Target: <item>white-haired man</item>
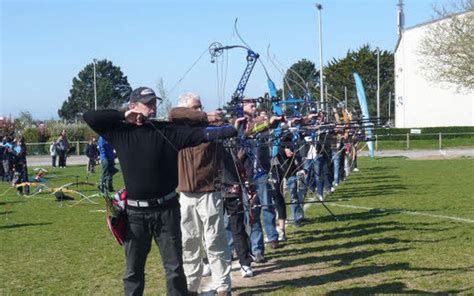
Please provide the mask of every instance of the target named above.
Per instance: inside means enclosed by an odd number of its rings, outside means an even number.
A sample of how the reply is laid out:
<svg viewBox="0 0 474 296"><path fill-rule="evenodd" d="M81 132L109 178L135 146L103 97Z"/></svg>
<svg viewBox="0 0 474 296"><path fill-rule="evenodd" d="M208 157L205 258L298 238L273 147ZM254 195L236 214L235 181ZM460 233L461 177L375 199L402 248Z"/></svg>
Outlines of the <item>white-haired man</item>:
<svg viewBox="0 0 474 296"><path fill-rule="evenodd" d="M223 148L221 144L215 143L205 143L198 146L187 148L180 151L178 156L179 180L178 189L180 193L182 242L183 246L183 266L187 281L189 295L196 295L200 284L203 268L201 257L203 244L207 254L211 271L213 285L219 295L230 295L231 287L230 273L231 269L230 252L227 246L227 241L223 218L223 202L220 191L216 189ZM200 126L215 123L220 119L219 112L204 113L199 95L188 92L179 96L178 107L170 109L169 119L174 123L192 126Z"/></svg>

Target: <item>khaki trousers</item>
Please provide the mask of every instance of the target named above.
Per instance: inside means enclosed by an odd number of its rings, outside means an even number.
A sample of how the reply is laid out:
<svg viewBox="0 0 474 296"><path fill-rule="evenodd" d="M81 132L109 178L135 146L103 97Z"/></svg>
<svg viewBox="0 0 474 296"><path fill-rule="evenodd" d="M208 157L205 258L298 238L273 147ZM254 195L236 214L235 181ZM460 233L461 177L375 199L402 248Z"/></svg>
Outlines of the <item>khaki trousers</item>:
<svg viewBox="0 0 474 296"><path fill-rule="evenodd" d="M188 291L197 291L199 287L202 275L202 254L207 253L212 275L212 279L213 287L218 291L231 291L231 281L230 277L231 267L231 256L227 244L227 239L223 219L223 203L220 192L198 193L184 193L180 193L182 242L183 248L183 265L185 274L187 279ZM202 249L203 242L205 250Z"/></svg>

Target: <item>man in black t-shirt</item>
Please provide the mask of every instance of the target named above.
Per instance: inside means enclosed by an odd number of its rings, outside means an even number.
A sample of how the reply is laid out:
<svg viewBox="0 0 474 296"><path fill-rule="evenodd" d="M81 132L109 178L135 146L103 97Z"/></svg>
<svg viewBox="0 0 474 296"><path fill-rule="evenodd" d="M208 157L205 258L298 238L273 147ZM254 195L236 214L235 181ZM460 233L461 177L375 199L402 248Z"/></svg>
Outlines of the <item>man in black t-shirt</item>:
<svg viewBox="0 0 474 296"><path fill-rule="evenodd" d="M166 274L168 295L187 295L186 279L183 269L179 203L175 191L178 182L177 165L177 156L180 149L193 146L216 139L234 137L238 132L231 126L215 127L211 128L179 126L168 122L155 122L147 119L156 113L156 101L160 100L150 88L140 87L131 92L129 110L123 112L112 110L89 111L84 114L84 119L91 128L106 139L116 150L123 175L127 192L127 221L125 239L126 271L124 277L125 295L142 295L144 290L144 270L146 259L151 247L152 236L159 248Z"/></svg>

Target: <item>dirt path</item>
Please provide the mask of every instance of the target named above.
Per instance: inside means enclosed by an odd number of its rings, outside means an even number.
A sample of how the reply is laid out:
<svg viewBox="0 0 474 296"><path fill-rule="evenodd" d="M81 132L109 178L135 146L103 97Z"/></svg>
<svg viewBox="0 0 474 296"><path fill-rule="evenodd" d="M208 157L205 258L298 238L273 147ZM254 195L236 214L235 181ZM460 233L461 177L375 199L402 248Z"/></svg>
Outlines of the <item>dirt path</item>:
<svg viewBox="0 0 474 296"><path fill-rule="evenodd" d="M255 290L258 289L259 293L268 293L283 286L278 282L304 278L305 277L318 275L321 271L316 269L311 269L307 266L303 264L298 266L292 266L286 267L284 257L285 248L283 247L272 253L267 256L268 261L266 263L258 264L253 263L252 268L254 273L254 277L248 278L242 278L240 271L240 266L237 260L232 262L232 271L231 275L232 285L232 295L245 295L243 288ZM200 294L202 296L214 295L212 291L211 282L212 278L210 277L204 277L201 282ZM291 244L291 239L282 245ZM270 248L266 244L266 248Z"/></svg>

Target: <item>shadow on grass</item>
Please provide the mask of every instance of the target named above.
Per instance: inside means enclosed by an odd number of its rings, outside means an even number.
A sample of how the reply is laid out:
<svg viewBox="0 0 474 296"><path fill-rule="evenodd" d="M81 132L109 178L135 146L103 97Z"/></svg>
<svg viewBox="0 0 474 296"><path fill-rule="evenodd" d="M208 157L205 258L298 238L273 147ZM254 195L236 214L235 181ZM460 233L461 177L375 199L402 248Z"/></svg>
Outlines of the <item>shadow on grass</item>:
<svg viewBox="0 0 474 296"><path fill-rule="evenodd" d="M49 222L47 223L28 223L18 224L8 225L0 226L0 230L5 229L10 229L24 227L35 226L39 226L50 225L53 223Z"/></svg>
<svg viewBox="0 0 474 296"><path fill-rule="evenodd" d="M243 295L255 295L279 290L287 287L298 288L317 286L349 280L353 280L382 273L396 271L414 271L438 273L448 271L459 271L459 269L422 268L411 268L408 263L393 263L395 264L380 265L360 266L336 271L331 273L291 279L285 280L280 280L276 282L265 283L260 285L254 286L247 290L245 287L236 287L235 290L242 290ZM383 293L397 293L410 292L403 283L400 284L394 283L392 284L383 284L374 287L360 288L351 288L332 291L328 293L329 295L350 294L361 295ZM430 294L437 293L451 293L462 292L458 290L434 291L413 290L414 292ZM302 259L294 260L304 264L301 260L307 260ZM272 267L277 269L282 265Z"/></svg>
<svg viewBox="0 0 474 296"><path fill-rule="evenodd" d="M22 203L27 202L24 200L16 200L14 201L6 201L0 202L0 206L3 205L9 204Z"/></svg>
<svg viewBox="0 0 474 296"><path fill-rule="evenodd" d="M3 212L0 212L0 215L5 215L13 213L12 211L7 211Z"/></svg>
<svg viewBox="0 0 474 296"><path fill-rule="evenodd" d="M295 233L299 236L298 243L308 243L316 241L322 242L325 241L344 239L355 239L359 237L367 236L372 235L379 235L388 232L396 232L410 230L412 229L402 226L389 226L387 227L381 227L361 229L353 231L341 233L337 233L327 234L320 235L317 231L312 232L310 231L307 235L303 235L300 233Z"/></svg>
<svg viewBox="0 0 474 296"><path fill-rule="evenodd" d="M388 182L392 182L396 180L400 180L401 178L400 176L396 175L382 175L382 176L373 174L375 175L371 176L366 176L355 179L350 179L348 183L348 184L353 185L364 183L363 184L371 183Z"/></svg>
<svg viewBox="0 0 474 296"><path fill-rule="evenodd" d="M341 188L336 191L337 195L345 198L353 198L364 197L381 196L392 195L399 192L408 190L407 186L401 184L397 184L385 182L378 185L374 185L364 186L358 185L357 188ZM410 190L414 189L413 186ZM368 184L365 181L364 184Z"/></svg>
<svg viewBox="0 0 474 296"><path fill-rule="evenodd" d="M415 289L411 289L407 288L406 284L402 282L394 282L392 283L386 283L371 287L358 287L343 289L338 290L327 293L326 295L368 295L381 293L400 294L427 294L431 295L435 292L430 291L426 291ZM463 292L463 290L448 290L444 291L436 291L436 294L442 293L443 294L457 294Z"/></svg>
<svg viewBox="0 0 474 296"><path fill-rule="evenodd" d="M387 245L404 244L405 247L406 244L419 243L435 243L440 242L444 240L448 240L450 239L430 240L402 240L394 238L383 238L379 239L371 239L358 241L354 241L348 242L341 244L333 244L325 245L314 247L309 247L302 249L296 249L284 250L272 253L268 255L268 258L277 259L282 257L286 258L290 256L298 255L306 253L310 253L330 251L335 251L341 249L352 249L359 248L364 246ZM290 244L299 243L299 240L290 240Z"/></svg>
<svg viewBox="0 0 474 296"><path fill-rule="evenodd" d="M283 268L291 268L311 264L326 263L333 262L332 266L346 266L351 264L355 261L360 260L365 260L371 257L391 253L395 253L407 251L410 249L408 248L399 248L395 249L379 249L359 251L351 251L342 253L327 255L306 257L295 259L289 260L288 261L286 257L281 260L275 260L275 265L269 266L268 268L260 269L257 273L267 273L277 271ZM303 248L301 254L309 254L309 249Z"/></svg>
<svg viewBox="0 0 474 296"><path fill-rule="evenodd" d="M370 212L366 211L362 212L339 214L336 212L334 212L335 207L331 207L330 203L326 204L334 213L340 221L360 220L360 221L385 217L394 213L382 211L376 211ZM321 223L326 222L334 222L334 217L328 214L329 215L307 218L305 218L303 224ZM326 210L322 206L321 207L325 212Z"/></svg>
<svg viewBox="0 0 474 296"><path fill-rule="evenodd" d="M379 227L384 226L398 226L402 225L405 227L410 227L414 226L421 227L428 229L428 227L432 227L437 225L441 226L445 224L437 223L438 224L430 223L404 223L393 221L387 221L383 222L363 223L348 226L346 225L340 225L335 222L334 227L326 229L318 229L317 232L320 233L333 233L337 232L337 233L363 229ZM306 219L307 223L304 224L312 225L314 224L316 226L318 222L328 222L326 221L321 221L321 218L316 217L312 218ZM298 233L303 233L309 232L313 233L313 231L309 231L304 227L297 230ZM432 229L437 229L440 227L435 227ZM363 218L367 221L366 217Z"/></svg>
<svg viewBox="0 0 474 296"><path fill-rule="evenodd" d="M364 175L372 174L376 174L379 175L384 173L391 172L395 169L396 169L400 168L397 166L393 166L387 165L385 166L376 166L364 168L362 172L358 174L360 174L363 172ZM356 173L355 175L357 175Z"/></svg>
<svg viewBox="0 0 474 296"><path fill-rule="evenodd" d="M441 228L428 223L402 223L391 221L375 223L365 223L354 225L321 230L317 229L297 229L290 238L291 244L308 244L316 241L320 242L343 239L350 240L352 241L362 237L373 235L382 235L386 236L386 233L394 233L406 231L416 231L420 233L428 232L432 233L445 232L451 230L456 227L443 227ZM385 243L392 244L400 242L401 243L406 243L409 241L404 241L391 238L382 238L384 239L372 240L366 240L367 244L371 245L380 243L381 244ZM364 245L364 241L349 242L339 245L342 249L346 245L356 244L358 246ZM418 242L435 242L437 241L420 241ZM412 240L409 242L416 242Z"/></svg>

